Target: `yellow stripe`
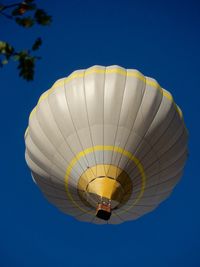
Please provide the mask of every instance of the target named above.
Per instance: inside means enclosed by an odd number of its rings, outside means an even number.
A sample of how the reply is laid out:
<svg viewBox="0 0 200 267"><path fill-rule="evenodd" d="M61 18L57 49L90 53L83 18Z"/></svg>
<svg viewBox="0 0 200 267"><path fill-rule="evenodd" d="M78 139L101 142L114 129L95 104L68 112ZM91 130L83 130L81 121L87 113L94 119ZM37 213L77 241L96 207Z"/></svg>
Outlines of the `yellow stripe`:
<svg viewBox="0 0 200 267"><path fill-rule="evenodd" d="M140 191L136 199L129 208L125 209L119 213L123 213L130 209L135 205L136 205L141 198L145 190L146 181L146 177L143 166L142 165L138 159L130 152L121 148L122 147L112 146L106 146L98 145L100 146L96 146L88 148L83 151L79 152L72 160L67 168L65 176L65 184L67 195L74 205L82 211L86 213L93 214L93 213L88 211L81 207L79 205L73 198L69 191L68 184L70 175L72 170L75 165L80 159L88 154L92 153L95 151L113 151L121 154L128 158L137 166L141 176L142 180L141 190Z"/></svg>
<svg viewBox="0 0 200 267"><path fill-rule="evenodd" d="M37 109L37 105L36 105L31 112L29 118L30 119L36 111Z"/></svg>
<svg viewBox="0 0 200 267"><path fill-rule="evenodd" d="M28 133L29 127L27 127L25 131L24 137L25 139Z"/></svg>
<svg viewBox="0 0 200 267"><path fill-rule="evenodd" d="M181 110L177 108L172 96L169 92L163 90L159 84L155 81L141 74L139 71L135 70L131 70L127 71L120 68L110 68L102 69L97 67L93 67L93 68L88 69L85 71L80 72L80 71L73 72L71 75L59 81L55 82L51 89L42 94L36 106L31 113L29 117L29 120L35 112L37 108L37 105L43 101L45 99L57 88L65 85L75 78L81 78L88 75L95 73L100 74L107 74L116 73L125 76L135 77L146 83L146 84L159 90L163 96L167 98L168 100L172 101L181 119L183 119L183 116Z"/></svg>
<svg viewBox="0 0 200 267"><path fill-rule="evenodd" d="M162 89L159 84L155 81L151 80L150 78L146 77L136 70L127 71L120 68L116 68L110 69L112 68L103 69L95 67L93 68L92 68L82 72L77 71L77 72L71 74L71 75L64 79L55 83L52 88L53 90L59 87L64 84L66 84L70 81L76 78L81 78L84 76L85 76L96 73L97 74L111 74L116 73L122 75L122 76L135 77L146 83L148 85L158 89L162 91Z"/></svg>
<svg viewBox="0 0 200 267"><path fill-rule="evenodd" d="M69 76L67 78L60 80L62 81L55 82L51 89L50 89L41 96L38 102L38 104L45 99L57 88L61 86L63 86L72 80L76 78L81 78L84 76L86 76L94 73L101 74L107 74L116 73L125 76L135 77L146 83L146 84L159 90L165 97L171 101L173 101L173 98L169 92L163 91L159 84L155 81L143 75L138 71L134 70L128 71L126 71L120 68L111 68L103 69L95 67L82 72L80 72L78 71L73 73ZM34 113L31 113L30 116L31 117Z"/></svg>
<svg viewBox="0 0 200 267"><path fill-rule="evenodd" d="M182 110L177 106L179 105L174 104L176 105L176 109L179 114L180 118L183 118L183 115ZM186 128L186 127L185 126L185 128Z"/></svg>
<svg viewBox="0 0 200 267"><path fill-rule="evenodd" d="M170 101L174 102L172 95L168 92L163 90L163 96L170 100Z"/></svg>

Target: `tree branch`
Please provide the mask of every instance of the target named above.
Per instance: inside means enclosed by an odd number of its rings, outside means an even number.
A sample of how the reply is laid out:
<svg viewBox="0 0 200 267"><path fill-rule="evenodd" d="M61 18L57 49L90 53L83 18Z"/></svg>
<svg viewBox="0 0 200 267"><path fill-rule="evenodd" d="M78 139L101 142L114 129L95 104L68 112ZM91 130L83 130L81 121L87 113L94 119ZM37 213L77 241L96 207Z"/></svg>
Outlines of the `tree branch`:
<svg viewBox="0 0 200 267"><path fill-rule="evenodd" d="M12 4L3 6L1 10L3 10L17 6L18 6L22 3L20 2L18 3Z"/></svg>
<svg viewBox="0 0 200 267"><path fill-rule="evenodd" d="M13 17L12 16L5 13L4 13L1 9L0 14L7 18L11 20L13 20Z"/></svg>

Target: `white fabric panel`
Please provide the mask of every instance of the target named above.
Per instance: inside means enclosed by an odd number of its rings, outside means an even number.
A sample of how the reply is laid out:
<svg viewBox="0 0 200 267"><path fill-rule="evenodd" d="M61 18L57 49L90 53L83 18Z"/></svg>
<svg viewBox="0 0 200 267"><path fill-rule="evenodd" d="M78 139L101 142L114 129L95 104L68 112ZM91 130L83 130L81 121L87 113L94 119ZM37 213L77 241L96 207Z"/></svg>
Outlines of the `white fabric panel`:
<svg viewBox="0 0 200 267"><path fill-rule="evenodd" d="M89 147L92 147L93 145L91 138L91 133L90 131L88 118L87 111L86 100L84 84L84 76L82 77L71 80L69 84L67 84L66 89L66 95L67 103L69 111L75 129L80 145L75 149L81 151ZM87 158L87 154L86 156L87 166L94 165L95 165L95 161L94 160L90 163ZM84 71L80 71L80 74L84 75ZM68 141L71 143L73 142Z"/></svg>
<svg viewBox="0 0 200 267"><path fill-rule="evenodd" d="M65 173L65 170L61 168L57 165L59 164L54 163L42 153L41 152L35 144L34 144L29 135L29 138L27 138L27 144L29 141L29 146L31 149L30 151L28 147L27 148L27 152L32 161L34 162L41 167L44 171L57 177L61 180ZM62 159L60 157L59 165ZM52 169L52 174L51 172Z"/></svg>
<svg viewBox="0 0 200 267"><path fill-rule="evenodd" d="M43 177L49 177L49 174L46 172L39 166L34 162L33 162L29 156L27 148L26 147L25 158L27 163L30 169L34 172Z"/></svg>
<svg viewBox="0 0 200 267"><path fill-rule="evenodd" d="M103 67L97 67L104 72L104 73L100 74L98 73L94 73L87 75L84 76L84 80L85 96L87 106L88 116L90 127L93 126L97 125L101 126L103 131L104 111L104 91L105 75L105 68ZM96 144L102 144L98 142L97 142ZM96 135L94 135L95 139ZM90 69L89 67L88 72Z"/></svg>
<svg viewBox="0 0 200 267"><path fill-rule="evenodd" d="M142 137L145 136L145 135L159 110L160 105L163 97L159 90L150 86L146 84L146 88L143 97L140 108L139 108L137 116L133 126L133 131L135 131L138 135Z"/></svg>
<svg viewBox="0 0 200 267"><path fill-rule="evenodd" d="M126 221L135 220L141 216L141 214L139 214L134 211L130 210L126 211L127 210L120 209L119 212L115 211L115 214L119 214L117 215L121 217L119 218L123 221ZM121 223L120 221L119 223Z"/></svg>
<svg viewBox="0 0 200 267"><path fill-rule="evenodd" d="M84 213L78 216L76 216L76 219L80 221L91 222L95 216L95 212L94 214L86 214Z"/></svg>

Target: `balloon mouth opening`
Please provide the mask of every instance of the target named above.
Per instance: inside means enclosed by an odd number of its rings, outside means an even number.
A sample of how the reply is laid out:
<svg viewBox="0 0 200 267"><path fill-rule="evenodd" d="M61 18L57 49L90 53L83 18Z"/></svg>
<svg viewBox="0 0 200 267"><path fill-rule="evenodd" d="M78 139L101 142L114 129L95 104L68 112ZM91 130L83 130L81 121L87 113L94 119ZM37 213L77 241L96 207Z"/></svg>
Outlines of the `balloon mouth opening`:
<svg viewBox="0 0 200 267"><path fill-rule="evenodd" d="M96 210L96 217L103 220L108 221L110 219L111 215L111 208L110 204L104 203L99 203Z"/></svg>

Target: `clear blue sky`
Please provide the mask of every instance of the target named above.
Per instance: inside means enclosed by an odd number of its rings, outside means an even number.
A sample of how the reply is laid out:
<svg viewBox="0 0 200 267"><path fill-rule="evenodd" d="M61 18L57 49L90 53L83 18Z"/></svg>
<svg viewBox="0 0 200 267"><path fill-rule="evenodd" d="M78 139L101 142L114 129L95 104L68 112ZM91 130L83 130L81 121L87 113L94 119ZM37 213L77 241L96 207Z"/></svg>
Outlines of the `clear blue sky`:
<svg viewBox="0 0 200 267"><path fill-rule="evenodd" d="M63 1L43 1L40 6L53 16L53 24L49 27L34 27L30 30L24 29L0 17L1 39L10 42L18 48L29 47L38 36L43 37L43 44L38 54L42 56L42 60L37 64L35 81L28 83L18 77L15 64L13 63L0 70L1 94L0 112L1 116L0 191L0 204L1 208L0 227L0 267L81 266L108 266L189 267L200 267L200 228L199 197L200 179L198 170L200 141L199 132L200 64L200 4L198 0L178 1L132 1L106 0L99 1L83 0ZM154 211L136 221L130 222L115 226L98 226L86 223L82 223L60 212L46 201L31 179L30 172L24 160L24 141L23 137L30 113L41 93L49 88L56 79L69 75L75 69L90 67L95 64L106 65L118 64L126 68L136 68L147 76L151 76L158 80L161 85L172 93L178 105L182 108L186 124L190 132L189 156L183 177L171 196Z"/></svg>

